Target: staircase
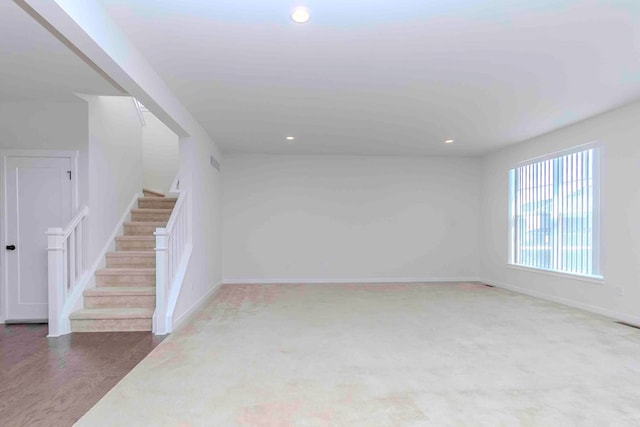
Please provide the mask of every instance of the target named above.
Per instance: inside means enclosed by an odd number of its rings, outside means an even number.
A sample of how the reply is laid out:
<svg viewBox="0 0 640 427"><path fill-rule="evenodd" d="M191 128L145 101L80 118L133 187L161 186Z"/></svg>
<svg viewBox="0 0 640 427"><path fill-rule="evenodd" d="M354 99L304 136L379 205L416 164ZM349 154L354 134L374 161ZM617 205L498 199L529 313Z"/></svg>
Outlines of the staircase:
<svg viewBox="0 0 640 427"><path fill-rule="evenodd" d="M156 228L166 226L176 202L176 198L169 198L159 193L144 189L144 197L138 199L138 207L131 211L131 221L124 224L123 236L115 237L115 252L106 253L106 268L96 271L95 276L96 287L84 291L84 309L71 313L71 332L151 331L153 314L156 302L156 261L154 232Z"/></svg>

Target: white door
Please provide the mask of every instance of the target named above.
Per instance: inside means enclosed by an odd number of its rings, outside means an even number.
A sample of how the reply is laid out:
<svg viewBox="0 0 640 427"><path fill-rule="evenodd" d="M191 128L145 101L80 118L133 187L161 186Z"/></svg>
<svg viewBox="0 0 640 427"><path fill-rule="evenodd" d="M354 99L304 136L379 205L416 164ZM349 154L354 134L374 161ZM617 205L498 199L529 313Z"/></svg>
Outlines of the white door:
<svg viewBox="0 0 640 427"><path fill-rule="evenodd" d="M71 174L71 158L17 157L7 156L6 161L5 226L3 231L5 248L1 248L5 255L6 279L4 288L6 293L7 311L6 320L10 322L31 321L46 321L48 317L48 263L46 230L50 227L64 227L71 218L72 199Z"/></svg>

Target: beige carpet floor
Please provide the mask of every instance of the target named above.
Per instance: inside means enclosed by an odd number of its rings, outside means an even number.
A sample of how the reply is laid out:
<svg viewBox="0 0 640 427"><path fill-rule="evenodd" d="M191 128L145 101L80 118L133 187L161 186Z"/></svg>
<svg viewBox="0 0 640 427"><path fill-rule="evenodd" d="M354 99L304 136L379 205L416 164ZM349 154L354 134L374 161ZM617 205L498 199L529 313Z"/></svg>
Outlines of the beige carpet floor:
<svg viewBox="0 0 640 427"><path fill-rule="evenodd" d="M503 290L468 283L413 285L224 285L188 324L164 341L77 423L81 426L267 426L271 427L306 426L629 426L640 426L640 330L619 325L607 318Z"/></svg>

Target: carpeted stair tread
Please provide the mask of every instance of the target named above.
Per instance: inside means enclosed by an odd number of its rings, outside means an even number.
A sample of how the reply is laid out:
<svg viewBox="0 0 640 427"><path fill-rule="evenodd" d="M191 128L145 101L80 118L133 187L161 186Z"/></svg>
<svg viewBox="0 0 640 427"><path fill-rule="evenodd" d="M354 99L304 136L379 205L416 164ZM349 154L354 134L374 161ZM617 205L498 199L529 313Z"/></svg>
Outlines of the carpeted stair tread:
<svg viewBox="0 0 640 427"><path fill-rule="evenodd" d="M116 295L121 296L141 296L156 295L156 287L119 287L98 287L85 290L83 294L85 296L112 296Z"/></svg>
<svg viewBox="0 0 640 427"><path fill-rule="evenodd" d="M70 319L74 320L91 319L101 320L106 319L150 319L153 315L153 309L141 308L86 308L74 312L70 315Z"/></svg>
<svg viewBox="0 0 640 427"><path fill-rule="evenodd" d="M142 221L132 221L130 222L125 222L124 225L127 226L154 226L157 228L161 228L166 226L168 222L164 221L165 222L159 221L150 221L146 222Z"/></svg>
<svg viewBox="0 0 640 427"><path fill-rule="evenodd" d="M98 276L106 276L111 275L115 276L126 275L130 275L134 276L139 275L156 275L156 268L107 268L105 269L97 270L95 274Z"/></svg>
<svg viewBox="0 0 640 427"><path fill-rule="evenodd" d="M177 198L173 197L161 197L163 198L157 197L148 197L144 196L146 197L140 197L139 196L138 201L158 201L159 199L164 202L174 202L174 204L177 200Z"/></svg>
<svg viewBox="0 0 640 427"><path fill-rule="evenodd" d="M163 208L135 208L131 210L131 212L136 213L159 213L164 214L173 212L171 208L167 209Z"/></svg>
<svg viewBox="0 0 640 427"><path fill-rule="evenodd" d="M156 254L155 251L113 251L115 252L110 252L106 254L106 258L123 258L142 257L146 257L155 258ZM142 236L130 236L133 237L144 237Z"/></svg>
<svg viewBox="0 0 640 427"><path fill-rule="evenodd" d="M118 236L117 238L116 236L116 240L123 241L155 241L156 237L154 236Z"/></svg>

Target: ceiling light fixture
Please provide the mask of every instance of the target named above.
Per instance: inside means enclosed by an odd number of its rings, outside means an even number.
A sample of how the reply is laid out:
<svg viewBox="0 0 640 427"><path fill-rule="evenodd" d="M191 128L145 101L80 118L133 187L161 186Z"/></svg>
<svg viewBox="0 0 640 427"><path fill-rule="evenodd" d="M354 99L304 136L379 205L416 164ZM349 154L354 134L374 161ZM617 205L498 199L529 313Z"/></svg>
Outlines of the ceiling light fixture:
<svg viewBox="0 0 640 427"><path fill-rule="evenodd" d="M302 24L308 22L310 18L310 15L307 9L303 7L298 7L296 8L295 8L291 16L291 17L294 22Z"/></svg>
<svg viewBox="0 0 640 427"><path fill-rule="evenodd" d="M450 144L454 142L454 140L453 140L449 139L451 140L446 140L445 142L446 144Z"/></svg>
<svg viewBox="0 0 640 427"><path fill-rule="evenodd" d="M285 138L289 141L292 141L296 138L292 136L288 136Z"/></svg>

